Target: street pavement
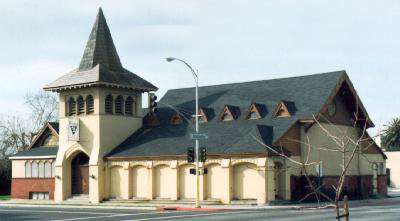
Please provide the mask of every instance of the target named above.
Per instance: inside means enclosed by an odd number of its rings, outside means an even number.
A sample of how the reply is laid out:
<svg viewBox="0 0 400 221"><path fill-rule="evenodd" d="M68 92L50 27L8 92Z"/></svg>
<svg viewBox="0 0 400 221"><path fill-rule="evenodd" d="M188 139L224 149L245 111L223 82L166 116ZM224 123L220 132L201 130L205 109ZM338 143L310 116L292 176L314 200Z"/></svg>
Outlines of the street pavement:
<svg viewBox="0 0 400 221"><path fill-rule="evenodd" d="M60 220L91 220L100 221L111 220L115 221L144 220L233 220L272 220L287 221L306 220L308 221L335 220L335 213L333 209L311 210L288 209L286 210L267 210L263 209L253 210L228 210L206 211L158 211L154 210L114 209L62 208L40 207L28 207L0 206L0 220L33 220L31 221L40 220ZM400 220L400 209L399 205L394 205L368 206L350 208L350 220L361 220L365 221L372 220L391 220L396 221Z"/></svg>

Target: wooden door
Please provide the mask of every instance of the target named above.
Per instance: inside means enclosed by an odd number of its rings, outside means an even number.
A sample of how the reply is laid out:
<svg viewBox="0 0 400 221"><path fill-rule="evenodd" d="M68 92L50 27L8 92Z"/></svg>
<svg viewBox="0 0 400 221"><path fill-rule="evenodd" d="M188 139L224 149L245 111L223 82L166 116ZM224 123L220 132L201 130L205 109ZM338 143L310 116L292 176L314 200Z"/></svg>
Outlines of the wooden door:
<svg viewBox="0 0 400 221"><path fill-rule="evenodd" d="M79 155L72 161L71 170L71 180L72 194L88 194L89 192L89 174L88 157L85 155Z"/></svg>

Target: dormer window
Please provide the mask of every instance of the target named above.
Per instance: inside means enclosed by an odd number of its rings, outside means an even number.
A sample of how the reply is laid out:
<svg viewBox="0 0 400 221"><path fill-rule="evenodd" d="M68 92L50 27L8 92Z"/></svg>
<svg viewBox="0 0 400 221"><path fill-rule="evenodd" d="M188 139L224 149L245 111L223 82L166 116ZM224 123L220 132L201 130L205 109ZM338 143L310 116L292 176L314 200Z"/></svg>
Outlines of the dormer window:
<svg viewBox="0 0 400 221"><path fill-rule="evenodd" d="M182 124L183 121L182 118L179 113L175 113L171 119L170 123L173 125L177 125Z"/></svg>
<svg viewBox="0 0 400 221"><path fill-rule="evenodd" d="M68 100L68 115L71 116L76 114L76 103L74 98L72 97L71 96Z"/></svg>
<svg viewBox="0 0 400 221"><path fill-rule="evenodd" d="M291 117L292 115L289 109L290 102L280 101L278 104L276 109L273 115L273 117L278 118L282 118ZM294 103L293 105L290 106L294 106Z"/></svg>
<svg viewBox="0 0 400 221"><path fill-rule="evenodd" d="M111 114L113 113L113 100L112 95L107 95L105 99L105 112Z"/></svg>
<svg viewBox="0 0 400 221"><path fill-rule="evenodd" d="M92 95L88 95L86 98L86 113L89 114L94 113L94 100Z"/></svg>
<svg viewBox="0 0 400 221"><path fill-rule="evenodd" d="M200 107L199 109L199 113L197 114L199 114L198 119L199 123L204 123L208 122L208 115L207 117L206 113L203 108ZM195 124L196 119L194 116L192 119L193 124L194 122Z"/></svg>
<svg viewBox="0 0 400 221"><path fill-rule="evenodd" d="M234 107L226 105L224 108L223 112L220 115L220 120L223 121L231 121L235 119L232 111L233 110L229 109Z"/></svg>
<svg viewBox="0 0 400 221"><path fill-rule="evenodd" d="M261 117L260 113L256 105L257 104L252 104L249 109L248 112L246 119L250 120L254 120L262 118Z"/></svg>
<svg viewBox="0 0 400 221"><path fill-rule="evenodd" d="M78 115L86 113L85 112L84 110L85 104L84 100L82 96L79 96L77 101L78 103Z"/></svg>
<svg viewBox="0 0 400 221"><path fill-rule="evenodd" d="M221 120L224 121L232 121L233 119L232 115L228 113L224 113Z"/></svg>
<svg viewBox="0 0 400 221"><path fill-rule="evenodd" d="M118 114L123 114L122 106L123 100L122 96L118 96L115 101L115 113Z"/></svg>

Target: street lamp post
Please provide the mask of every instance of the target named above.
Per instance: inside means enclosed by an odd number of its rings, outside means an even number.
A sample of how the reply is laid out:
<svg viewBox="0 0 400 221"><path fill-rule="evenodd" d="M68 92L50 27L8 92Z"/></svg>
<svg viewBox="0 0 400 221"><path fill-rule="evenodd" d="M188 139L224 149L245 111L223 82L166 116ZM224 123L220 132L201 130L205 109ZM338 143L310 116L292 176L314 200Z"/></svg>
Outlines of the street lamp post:
<svg viewBox="0 0 400 221"><path fill-rule="evenodd" d="M198 98L198 73L186 62L180 59L171 57L169 57L165 59L169 62L171 62L175 60L179 61L186 65L190 70L192 73L195 80L196 86L195 92L196 106L195 116L196 128L196 132L198 135L199 131L199 124L198 119L199 115ZM196 170L196 199L195 206L196 208L200 208L199 201L199 141L197 137L196 136L195 142L196 146L195 147L195 152L196 158L195 156Z"/></svg>

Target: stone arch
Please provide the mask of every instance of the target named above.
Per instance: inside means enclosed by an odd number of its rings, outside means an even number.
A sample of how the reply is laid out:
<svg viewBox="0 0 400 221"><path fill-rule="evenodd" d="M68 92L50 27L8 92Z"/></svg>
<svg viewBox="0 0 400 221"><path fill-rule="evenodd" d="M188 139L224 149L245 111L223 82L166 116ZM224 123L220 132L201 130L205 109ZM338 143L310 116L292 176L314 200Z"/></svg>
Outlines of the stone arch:
<svg viewBox="0 0 400 221"><path fill-rule="evenodd" d="M196 167L192 164L184 164L180 165L178 169L179 169L179 185L178 183L179 189L179 198L182 199L194 199L196 196L196 192L194 187L196 186L196 180L194 175L190 174L190 169Z"/></svg>
<svg viewBox="0 0 400 221"><path fill-rule="evenodd" d="M153 181L154 187L154 194L155 198L165 199L171 197L171 194L173 189L171 188L174 188L172 183L170 183L171 179L170 178L173 172L169 165L165 164L157 164L157 165L153 167L154 175L153 173L154 183Z"/></svg>
<svg viewBox="0 0 400 221"><path fill-rule="evenodd" d="M122 166L116 165L112 165L110 168L110 198L122 198L122 190L124 187L122 186L123 172L124 168Z"/></svg>
<svg viewBox="0 0 400 221"><path fill-rule="evenodd" d="M206 164L206 169L207 167L208 172L205 176L205 190L206 198L209 199L221 199L223 191L220 183L220 179L223 175L222 176L223 171L220 163L214 162Z"/></svg>
<svg viewBox="0 0 400 221"><path fill-rule="evenodd" d="M259 174L258 169L256 164L247 162L242 162L240 163L235 163L232 168L233 182L233 199L240 200L257 199L259 194L265 186L262 186L261 177Z"/></svg>

